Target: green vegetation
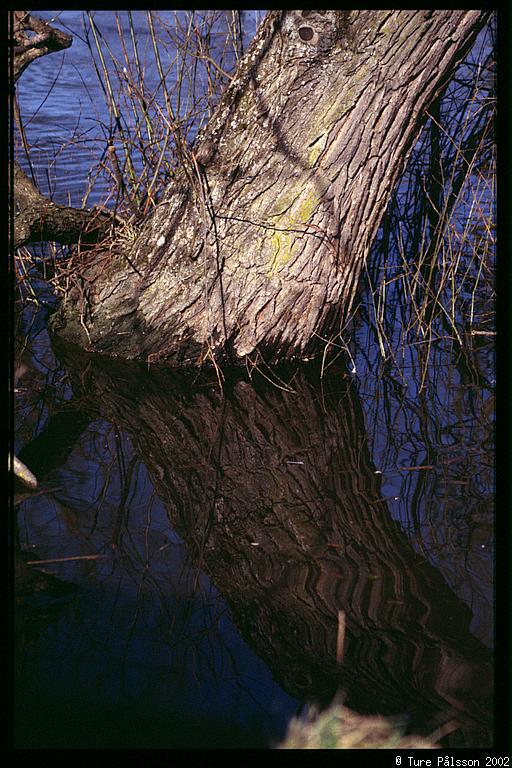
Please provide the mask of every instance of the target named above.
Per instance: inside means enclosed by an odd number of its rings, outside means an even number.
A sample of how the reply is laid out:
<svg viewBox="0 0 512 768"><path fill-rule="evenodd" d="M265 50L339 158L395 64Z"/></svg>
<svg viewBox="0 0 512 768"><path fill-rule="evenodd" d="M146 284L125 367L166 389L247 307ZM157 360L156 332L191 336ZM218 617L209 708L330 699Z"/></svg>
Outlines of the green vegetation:
<svg viewBox="0 0 512 768"><path fill-rule="evenodd" d="M404 734L400 723L380 716L367 716L358 714L339 704L335 704L319 715L312 709L303 720L296 718L291 721L286 739L277 747L281 749L392 749L417 748L431 749L439 747L434 741L417 736Z"/></svg>

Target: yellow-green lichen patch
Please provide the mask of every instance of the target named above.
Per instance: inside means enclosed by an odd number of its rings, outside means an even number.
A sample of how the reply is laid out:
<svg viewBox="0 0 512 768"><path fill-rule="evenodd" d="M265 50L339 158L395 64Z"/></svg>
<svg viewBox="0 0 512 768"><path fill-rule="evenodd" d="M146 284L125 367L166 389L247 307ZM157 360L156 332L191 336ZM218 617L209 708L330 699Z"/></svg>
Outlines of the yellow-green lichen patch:
<svg viewBox="0 0 512 768"><path fill-rule="evenodd" d="M270 268L267 274L271 277L275 276L281 266L283 266L290 261L293 245L290 241L290 235L287 233L275 231L271 238L271 252L272 252Z"/></svg>
<svg viewBox="0 0 512 768"><path fill-rule="evenodd" d="M300 233L305 230L310 218L319 205L320 201L317 193L313 191L306 192L295 200L291 206L289 202L286 206L290 211L282 215L275 213L270 215L276 216L277 221L273 221L276 228L270 238L271 248L271 256L268 277L274 277L280 269L290 262L295 247L299 239L304 236ZM280 197L274 207L283 210L284 196ZM289 195L294 193L286 193Z"/></svg>
<svg viewBox="0 0 512 768"><path fill-rule="evenodd" d="M286 213L294 204L297 200L298 194L297 190L288 188L280 195L276 198L269 213L270 217L279 217Z"/></svg>
<svg viewBox="0 0 512 768"><path fill-rule="evenodd" d="M312 168L315 164L319 156L325 147L327 141L328 133L326 132L315 141L309 152L308 157L308 166Z"/></svg>

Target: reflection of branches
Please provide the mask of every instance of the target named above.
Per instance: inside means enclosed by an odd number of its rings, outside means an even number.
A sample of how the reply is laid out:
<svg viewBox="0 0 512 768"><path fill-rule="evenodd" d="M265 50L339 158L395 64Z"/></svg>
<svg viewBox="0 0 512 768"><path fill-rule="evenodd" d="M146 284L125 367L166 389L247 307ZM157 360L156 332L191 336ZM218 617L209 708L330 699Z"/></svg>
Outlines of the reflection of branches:
<svg viewBox="0 0 512 768"><path fill-rule="evenodd" d="M192 672L199 682L205 676L235 679L236 674L219 625L224 610L203 575L199 575L197 565L186 558L178 558L175 570L169 570L169 562L174 563L178 549L165 538L156 539L154 516L161 516L160 505L126 434L96 419L76 444L63 473L58 471L63 484L44 500L31 497L25 521L28 526L24 546L31 548L40 514L48 521L44 537L44 559L49 562L53 553L59 552L61 563L55 562L52 566L64 569L70 579L74 581L81 570L85 574L77 579L88 589L93 582L100 589L103 601L111 606L110 622L112 626L103 642L114 641L123 645L118 658L119 683L130 697L130 672L140 639L153 624L159 632L159 641L167 646L172 662L173 678L182 680L183 686ZM68 631L85 638L91 635L90 617L76 605L71 622L67 619ZM105 559L87 567L78 561L79 553L102 552ZM86 659L101 648L88 640L79 649ZM133 593L133 604L127 606L126 591ZM111 594L111 585L116 583L118 588ZM112 544L116 555L112 559Z"/></svg>
<svg viewBox="0 0 512 768"><path fill-rule="evenodd" d="M408 374L408 389L403 388L388 369L384 375L373 376L358 355L358 370L365 372L364 383L360 385L376 466L382 474L386 496L400 498L392 505L393 512L414 535L415 544L434 562L440 565L455 590L467 599L469 582L479 637L492 644L492 527L494 482L493 471L493 395L471 383L458 382L449 351L438 348L435 352L424 391L417 393L418 374ZM477 536L471 537L476 515ZM472 564L468 570L464 564L468 556ZM458 536L450 535L457 528Z"/></svg>
<svg viewBox="0 0 512 768"><path fill-rule="evenodd" d="M13 380L16 417L16 444L22 448L20 457L37 476L46 472L46 468L56 457L48 454L45 448L44 434L54 413L63 412L66 406L67 382L50 349L47 333L44 328L44 309L27 306L22 311L16 303L16 324L14 338ZM74 413L69 421L69 428L66 444L60 447L64 451L84 420ZM55 432L59 429L58 424L54 424Z"/></svg>
<svg viewBox="0 0 512 768"><path fill-rule="evenodd" d="M437 689L420 695L429 712L443 706L444 689L458 697L450 677L455 666L478 680L482 650L466 633L470 616L423 563L420 568L402 534L389 522L376 477L369 465L361 418L351 400L338 399L341 379L324 376L321 395L296 372L292 390L268 386L253 371L254 387L226 380L223 396L216 385L193 373L194 389L171 373L147 373L134 366L119 366L119 376L112 379L88 357L84 368L73 375L75 396L87 393L84 410L100 408L116 428L98 417L81 437L58 480L61 487L51 523L44 498L31 502L27 541L47 540L40 556L109 552L103 560L52 566L96 591L95 601L109 617L107 630L97 636L89 612L77 606L67 628L85 640L76 643L76 652L88 660L111 645L119 649L114 677L133 696L132 668L142 639L154 636L167 655L159 669L170 671L174 685L186 686L189 679L235 685L242 696L258 695L223 631L225 609L197 566L206 567L230 602L240 628L273 667L284 660L286 685L309 691L335 685L341 671L335 663L337 617L340 603L348 613L346 652L350 663L366 667L358 686L379 688L383 650L391 686L403 686L392 657L405 666L413 649L418 662L402 694L410 707L418 696L414 681L425 665L432 671L438 662L422 647L426 637L445 648ZM425 498L431 491L433 479L455 477L469 459L451 455L439 442L439 427L451 418L452 428L464 436L466 404L448 414L444 392L453 399L453 390L439 388L431 401L394 387L388 377L381 386L387 408L365 395L376 417L374 440L384 433L388 441L381 447L395 464L380 464L386 484L393 481L390 466L411 485L400 492L410 500L417 474L423 475ZM430 560L437 563L461 543L442 539L453 527L453 516L440 525L432 504L428 520L418 497L421 541ZM168 500L173 522L189 545L189 558L181 558L141 460L141 450L159 494ZM455 641L453 627L440 629L446 600L465 637ZM425 464L420 447L429 441L434 445L432 469L414 469ZM457 566L446 571L457 591L461 586ZM408 457L403 435L418 435ZM38 516L48 520L46 534L42 526L34 539ZM112 531L117 519L117 550L112 555ZM432 727L455 713L438 714ZM372 634L363 630L370 610ZM465 647L471 648L472 666L465 659ZM474 560L470 571L482 577ZM352 688L349 674L342 685ZM449 629L450 641L439 639ZM461 657L453 658L454 642ZM395 425L388 434L386 419ZM151 682L140 683L149 693ZM105 366L116 371L114 360Z"/></svg>
<svg viewBox="0 0 512 768"><path fill-rule="evenodd" d="M492 644L491 596L492 544L490 529L494 483L492 472L494 388L493 332L494 216L494 27L492 22L431 112L431 116L391 202L368 266L369 293L362 299L353 351L358 375L365 372L360 387L375 462L384 479L385 496L397 498L391 510L414 535L415 545L439 565L458 593L467 596L467 581L471 580L476 624L481 637ZM476 514L478 536L471 536ZM403 469L427 465L430 469ZM379 351L384 363L378 364Z"/></svg>
<svg viewBox="0 0 512 768"><path fill-rule="evenodd" d="M193 560L206 568L229 603L240 628L291 690L326 697L337 680L355 696L350 669L357 669L358 684L372 687L373 697L381 684L398 686L414 710L415 679L423 676L422 664L434 664L429 673L435 679L438 661L443 671L432 690L422 692L426 709L443 711L445 691L456 710L461 703L447 670L458 666L472 679L484 675L486 652L467 632L471 615L423 558L418 558L390 517L378 488L378 476L370 469L361 419L351 395L341 400L339 380L334 394L325 376L321 401L300 374L295 375L292 392L270 387L256 376L253 385L225 381L225 395L195 374L195 393L181 389L177 376L170 373L130 378L129 393L124 380L106 374L116 366L110 362L90 370L110 419L129 431L134 444L150 468L158 493L166 500L173 524L188 543ZM336 634L339 609L347 613L346 664L336 667ZM400 474L412 479L420 460L400 463ZM444 649L436 662L423 647L427 641ZM424 419L418 442L430 440L431 422ZM411 657L415 659L405 689L399 680ZM414 416L421 425L427 401L416 402ZM201 638L192 609L188 621L198 643ZM387 683L382 682L381 655L385 646ZM402 402L403 415L408 413L412 402ZM423 470L427 489L432 470ZM471 664L463 656L470 647ZM465 627L464 638L453 635ZM419 517L418 532L422 532L423 517ZM458 713L461 722L471 715ZM447 624L446 616L459 617ZM372 633L367 631L371 614Z"/></svg>

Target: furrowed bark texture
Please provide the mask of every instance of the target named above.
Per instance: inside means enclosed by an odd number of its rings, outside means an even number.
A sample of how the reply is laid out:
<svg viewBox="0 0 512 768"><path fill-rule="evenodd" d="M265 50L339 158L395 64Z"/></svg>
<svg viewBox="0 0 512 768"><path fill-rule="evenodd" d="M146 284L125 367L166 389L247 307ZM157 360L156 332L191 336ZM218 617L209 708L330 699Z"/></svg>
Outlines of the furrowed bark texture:
<svg viewBox="0 0 512 768"><path fill-rule="evenodd" d="M352 306L358 278L392 191L418 134L426 111L469 48L487 17L484 11L418 10L414 11L275 11L267 15L206 131L198 140L194 156L195 184L176 183L146 223L132 248L80 268L90 287L86 308L71 297L56 320L56 327L68 337L109 355L192 364L227 353L238 359L258 351L268 360L310 356L341 330Z"/></svg>

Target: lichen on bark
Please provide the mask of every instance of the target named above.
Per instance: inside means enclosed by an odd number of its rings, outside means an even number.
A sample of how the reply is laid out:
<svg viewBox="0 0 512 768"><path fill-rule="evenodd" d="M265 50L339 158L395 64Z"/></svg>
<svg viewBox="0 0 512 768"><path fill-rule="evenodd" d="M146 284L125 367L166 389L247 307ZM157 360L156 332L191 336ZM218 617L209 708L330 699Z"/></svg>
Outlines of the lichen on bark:
<svg viewBox="0 0 512 768"><path fill-rule="evenodd" d="M475 38L487 15L484 11L353 11L341 17L338 12L269 12L211 120L193 148L197 176L193 189L171 186L165 199L152 215L128 253L137 273L126 264L121 267L122 278L98 276L90 290L90 344L104 353L144 359L196 364L226 355L241 363L247 355L275 361L321 353L326 339L334 341L344 327L354 301L358 279L391 194L430 105ZM119 334L128 331L126 306L143 330L119 344ZM112 280L119 284L114 294L104 288ZM122 318L122 331L117 326L117 312Z"/></svg>

